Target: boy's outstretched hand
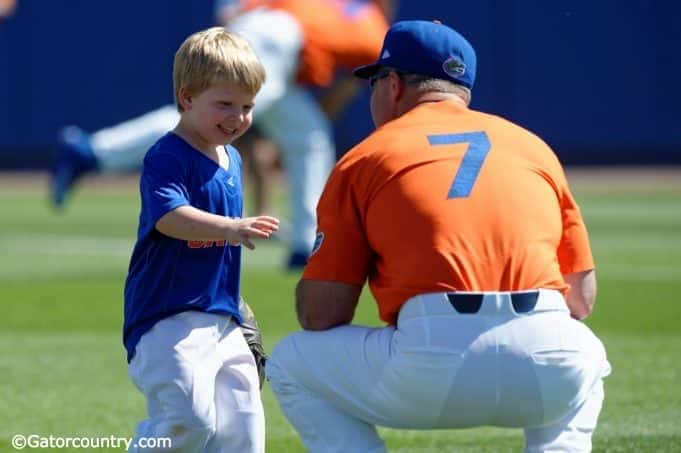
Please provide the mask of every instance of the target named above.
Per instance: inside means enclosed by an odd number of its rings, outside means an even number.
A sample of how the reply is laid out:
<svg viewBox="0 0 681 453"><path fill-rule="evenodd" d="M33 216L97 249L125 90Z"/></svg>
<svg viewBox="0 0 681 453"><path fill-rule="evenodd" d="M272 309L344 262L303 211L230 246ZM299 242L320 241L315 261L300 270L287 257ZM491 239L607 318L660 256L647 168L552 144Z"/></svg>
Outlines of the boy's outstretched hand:
<svg viewBox="0 0 681 453"><path fill-rule="evenodd" d="M268 239L270 235L278 230L279 226L279 219L269 216L256 216L258 217L233 218L233 227L226 238L230 245L243 245L249 249L255 249L255 244L250 240L253 238Z"/></svg>

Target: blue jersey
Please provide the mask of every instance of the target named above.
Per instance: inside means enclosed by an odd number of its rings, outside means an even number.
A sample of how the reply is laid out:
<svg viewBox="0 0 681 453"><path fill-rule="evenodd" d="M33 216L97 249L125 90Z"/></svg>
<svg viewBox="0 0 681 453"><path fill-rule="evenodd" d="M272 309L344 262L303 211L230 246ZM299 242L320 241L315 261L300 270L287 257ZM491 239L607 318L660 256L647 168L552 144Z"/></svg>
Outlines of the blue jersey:
<svg viewBox="0 0 681 453"><path fill-rule="evenodd" d="M191 310L232 315L241 323L238 310L241 252L241 247L230 246L223 241L189 241L175 239L162 234L155 227L156 222L165 214L181 206L188 205L210 213L231 217L241 217L243 209L241 167L241 160L237 150L227 144L225 148L229 158L229 168L225 169L173 133L167 133L146 154L140 181L141 207L137 240L132 254L124 291L125 303L123 337L129 362L134 355L135 347L141 336L160 320L178 313Z"/></svg>

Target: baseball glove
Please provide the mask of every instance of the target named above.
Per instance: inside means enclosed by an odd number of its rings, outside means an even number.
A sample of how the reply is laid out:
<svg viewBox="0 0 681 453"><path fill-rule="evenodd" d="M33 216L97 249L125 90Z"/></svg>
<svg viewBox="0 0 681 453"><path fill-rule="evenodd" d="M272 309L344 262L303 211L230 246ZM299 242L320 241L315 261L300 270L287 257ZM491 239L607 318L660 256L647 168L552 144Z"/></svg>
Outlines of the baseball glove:
<svg viewBox="0 0 681 453"><path fill-rule="evenodd" d="M239 311L242 318L242 322L240 327L246 341L254 357L258 372L260 383L261 390L265 377L265 365L267 358L263 345L262 336L253 312L247 303L240 297L239 304Z"/></svg>

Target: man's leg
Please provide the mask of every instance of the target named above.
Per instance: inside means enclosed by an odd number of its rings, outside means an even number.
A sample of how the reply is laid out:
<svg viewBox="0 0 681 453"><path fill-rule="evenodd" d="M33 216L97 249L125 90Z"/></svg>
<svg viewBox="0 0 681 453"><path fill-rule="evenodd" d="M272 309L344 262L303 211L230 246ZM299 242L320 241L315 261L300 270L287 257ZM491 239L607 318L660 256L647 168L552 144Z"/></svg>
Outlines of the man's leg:
<svg viewBox="0 0 681 453"><path fill-rule="evenodd" d="M69 195L77 181L84 175L91 172L123 172L141 169L145 152L164 134L173 129L179 120L179 114L174 105L167 105L156 110L114 126L102 129L92 134L87 133L75 126L70 126L63 129L58 140L57 155L52 170L51 200L55 207L61 208L66 204Z"/></svg>
<svg viewBox="0 0 681 453"><path fill-rule="evenodd" d="M91 135L90 140L91 146L99 164L99 169L103 172L123 172L135 170L141 168L144 156L151 146L161 137L176 126L180 117L175 105L170 104L114 126L99 130Z"/></svg>
<svg viewBox="0 0 681 453"><path fill-rule="evenodd" d="M603 381L599 380L590 393L585 402L557 423L543 427L525 429L526 445L525 452L529 453L552 452L579 453L590 452L592 448L591 438L596 427L599 414L601 410L604 397Z"/></svg>
<svg viewBox="0 0 681 453"><path fill-rule="evenodd" d="M271 106L258 120L258 127L278 144L282 152L282 158L289 190L289 198L292 227L291 240L292 252L300 254L303 258L300 263L291 263L293 267L302 267L312 248L316 231L316 206L327 179L335 160L335 147L332 136L332 126L311 94L299 87L292 87L286 96Z"/></svg>
<svg viewBox="0 0 681 453"><path fill-rule="evenodd" d="M306 93L302 96L298 94L299 88L295 82L303 39L302 31L297 21L285 11L265 10L255 10L238 17L226 27L239 34L248 40L265 67L268 78L257 96L253 114L255 124L264 135L274 141L282 153L282 159L289 187L290 219L292 225L290 239L291 254L288 263L290 268L300 268L305 265L313 243L316 229L315 211L317 201L335 158L335 150L331 136L331 127L315 101Z"/></svg>
<svg viewBox="0 0 681 453"><path fill-rule="evenodd" d="M267 376L274 393L285 415L300 435L305 446L311 452L380 452L387 451L374 426L362 420L374 420L376 416L371 399L377 383L387 363L394 328L375 329L357 326L343 326L328 331L320 332L302 331L289 336L277 345L267 363Z"/></svg>
<svg viewBox="0 0 681 453"><path fill-rule="evenodd" d="M525 429L526 443L526 452L558 451L563 452L590 452L592 447L591 438L596 427L604 398L604 386L603 379L611 373L611 367L607 359L605 349L601 342L586 325L571 318L566 319L554 319L550 327L561 339L564 348L580 351L579 362L575 363L573 372L565 379L554 380L551 376L549 359L554 361L560 358L551 350L544 353L537 351L533 352L535 372L543 387L545 412L552 412L551 405L546 401L558 399L556 394L573 383L581 388L576 393L579 404L558 420L543 426ZM558 361L555 365L560 370L560 365Z"/></svg>

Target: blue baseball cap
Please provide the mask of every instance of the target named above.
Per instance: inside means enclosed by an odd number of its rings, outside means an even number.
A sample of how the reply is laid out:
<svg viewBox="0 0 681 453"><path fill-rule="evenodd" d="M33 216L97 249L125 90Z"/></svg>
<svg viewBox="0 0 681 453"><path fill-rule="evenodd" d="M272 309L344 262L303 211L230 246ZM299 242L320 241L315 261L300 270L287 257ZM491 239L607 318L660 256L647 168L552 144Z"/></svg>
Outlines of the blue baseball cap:
<svg viewBox="0 0 681 453"><path fill-rule="evenodd" d="M474 84L476 69L476 54L470 43L461 35L453 29L438 22L415 20L397 22L391 26L385 37L380 56L376 63L356 68L353 72L355 76L365 79L369 79L385 66L411 73L423 75L456 83L470 89Z"/></svg>

